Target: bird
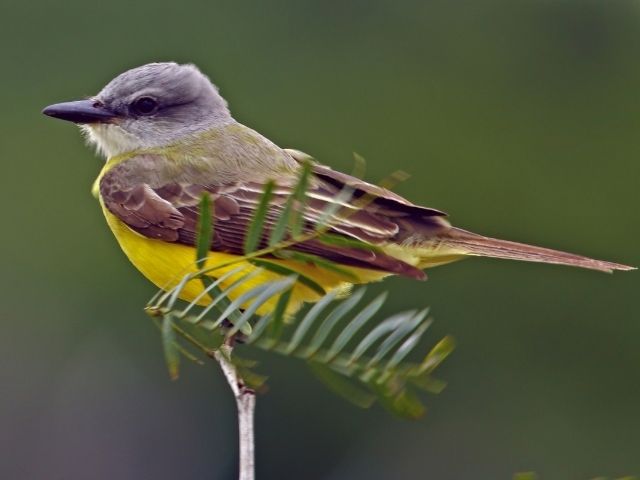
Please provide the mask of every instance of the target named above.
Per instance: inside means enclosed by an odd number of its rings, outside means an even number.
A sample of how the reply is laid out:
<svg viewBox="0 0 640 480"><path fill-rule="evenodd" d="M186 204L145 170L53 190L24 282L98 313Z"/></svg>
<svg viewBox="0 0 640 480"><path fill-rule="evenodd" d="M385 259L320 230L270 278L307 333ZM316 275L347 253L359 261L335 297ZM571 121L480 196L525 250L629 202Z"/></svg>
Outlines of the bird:
<svg viewBox="0 0 640 480"><path fill-rule="evenodd" d="M297 150L282 148L254 130L236 121L216 86L194 65L160 61L131 69L113 78L98 94L85 99L49 105L42 111L45 115L75 123L106 161L93 186L105 217L122 250L137 269L158 288L167 291L176 287L185 274L197 272L196 254L201 198L208 195L213 205L209 216L214 231L205 264L211 278L226 278L220 285L223 290L248 273L255 273L228 295L232 300L255 286L280 279L281 274L246 260L244 248L247 233L268 184L273 185L257 247L263 249L297 188L302 169L310 169L303 201L297 203L303 232L310 232L330 212L325 238L309 235L286 247L299 256L282 257L267 253L264 259L271 264L283 266L322 287L323 291L347 295L353 285L374 282L394 274L418 280L426 279L425 269L472 257L488 257L573 266L605 272L634 269L629 266L536 246L488 237L454 227L442 211L418 205L386 189L333 169ZM300 280L292 288L287 313L292 314L305 303L318 301L323 294ZM178 295L185 301L207 305L211 300L198 280L186 283ZM267 313L276 306L273 299L261 306L257 313Z"/></svg>

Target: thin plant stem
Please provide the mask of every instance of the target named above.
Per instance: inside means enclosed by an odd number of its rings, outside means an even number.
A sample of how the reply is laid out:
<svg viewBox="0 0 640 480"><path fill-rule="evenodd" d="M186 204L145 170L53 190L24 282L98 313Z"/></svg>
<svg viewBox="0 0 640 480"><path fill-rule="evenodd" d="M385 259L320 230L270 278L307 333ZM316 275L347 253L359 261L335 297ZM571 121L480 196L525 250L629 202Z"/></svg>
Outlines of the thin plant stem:
<svg viewBox="0 0 640 480"><path fill-rule="evenodd" d="M224 375L235 397L238 417L239 435L239 480L255 480L255 459L254 450L255 446L254 429L255 394L254 390L246 386L241 377L239 376L235 367L229 360L232 352L232 342L224 344L218 351L214 352L214 357L219 364Z"/></svg>

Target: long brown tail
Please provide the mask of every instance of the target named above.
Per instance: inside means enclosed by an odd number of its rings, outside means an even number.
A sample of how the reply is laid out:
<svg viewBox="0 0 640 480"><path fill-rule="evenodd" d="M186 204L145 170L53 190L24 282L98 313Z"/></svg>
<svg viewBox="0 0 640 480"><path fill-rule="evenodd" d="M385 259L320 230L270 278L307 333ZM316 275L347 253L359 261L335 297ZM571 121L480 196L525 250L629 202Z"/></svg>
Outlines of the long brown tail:
<svg viewBox="0 0 640 480"><path fill-rule="evenodd" d="M443 243L451 247L465 251L470 255L535 262L566 265L601 271L610 273L615 270L634 270L636 267L610 262L597 260L578 255L546 248L515 242L486 237L453 227L447 232L446 237L442 239Z"/></svg>

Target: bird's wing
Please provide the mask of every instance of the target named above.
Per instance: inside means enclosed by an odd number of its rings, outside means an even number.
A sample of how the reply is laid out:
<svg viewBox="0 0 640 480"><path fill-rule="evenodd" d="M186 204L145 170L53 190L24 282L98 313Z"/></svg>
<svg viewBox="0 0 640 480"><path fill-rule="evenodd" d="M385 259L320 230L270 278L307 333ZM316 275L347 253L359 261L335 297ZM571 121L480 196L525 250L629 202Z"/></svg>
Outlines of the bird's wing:
<svg viewBox="0 0 640 480"><path fill-rule="evenodd" d="M100 182L100 194L106 208L133 230L146 237L193 246L196 244L199 203L203 194L208 193L213 201L213 231L212 250L242 255L245 237L264 190L266 180L239 182L226 185L214 185L206 181L196 183L172 182L152 186L148 183L134 183L124 177L131 171L121 164L114 167L103 176ZM436 230L449 227L442 212L414 205L389 191L319 165L314 165L311 179L304 204L300 206L305 221L304 230L310 232L329 206L338 202L340 207L331 215L329 234L357 240L374 245L381 245L403 241L407 225L413 225L418 218L425 229ZM339 264L382 271L422 279L426 276L421 270L378 249L358 248L346 242L326 242L316 237L296 244L289 249L318 256ZM298 179L292 175L283 175L276 183L266 216L259 248L266 247L270 233L282 215L287 201L294 192Z"/></svg>

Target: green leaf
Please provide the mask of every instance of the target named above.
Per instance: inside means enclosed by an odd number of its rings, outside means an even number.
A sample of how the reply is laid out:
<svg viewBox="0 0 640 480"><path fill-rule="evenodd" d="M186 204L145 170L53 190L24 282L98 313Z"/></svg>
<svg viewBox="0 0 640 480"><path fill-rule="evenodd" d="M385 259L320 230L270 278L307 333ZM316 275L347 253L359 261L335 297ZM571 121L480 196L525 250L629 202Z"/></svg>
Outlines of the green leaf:
<svg viewBox="0 0 640 480"><path fill-rule="evenodd" d="M196 263L199 269L204 266L210 250L213 236L212 213L212 202L211 197L208 192L203 192L199 206L199 214L197 228L196 257Z"/></svg>
<svg viewBox="0 0 640 480"><path fill-rule="evenodd" d="M238 320L234 322L234 327L228 332L228 336L233 335L243 328L261 306L285 290L290 291L297 278L294 276L292 277L288 277L282 280L259 286L254 289L256 293L248 308L243 312Z"/></svg>
<svg viewBox="0 0 640 480"><path fill-rule="evenodd" d="M265 220L269 205L272 197L275 184L271 179L266 184L255 213L253 217L245 238L244 251L246 256L247 255L257 250L263 231Z"/></svg>
<svg viewBox="0 0 640 480"><path fill-rule="evenodd" d="M322 296L326 294L326 292L323 287L310 278L296 271L281 264L262 259L251 259L250 262L255 265L283 276L287 276L296 275L298 278L298 282L309 288Z"/></svg>
<svg viewBox="0 0 640 480"><path fill-rule="evenodd" d="M203 299L208 294L213 301L210 294L212 290L232 276L241 272L246 268L243 266L239 266L221 275L215 279L205 274L201 274L200 278L203 284L203 291L198 294L186 308L179 315L184 316L193 308L197 306L199 301Z"/></svg>
<svg viewBox="0 0 640 480"><path fill-rule="evenodd" d="M214 294L212 300L200 313L196 319L200 322L214 307L218 307L220 311L224 311L229 306L231 302L228 295L237 289L241 287L244 283L260 274L260 270L255 270L248 273L235 280L233 283L223 290L222 290L213 282L206 287ZM208 282L203 276L203 281Z"/></svg>
<svg viewBox="0 0 640 480"><path fill-rule="evenodd" d="M241 379L246 386L255 390L264 390L264 386L268 378L268 377L257 373L253 371L253 368L257 366L258 362L254 360L241 357L239 357L234 350L230 355L226 355L222 349L220 352L228 362L232 364L236 371L236 373Z"/></svg>
<svg viewBox="0 0 640 480"><path fill-rule="evenodd" d="M241 366L236 367L237 375L239 375L247 386L255 390L261 390L263 389L268 378L267 376L261 375L248 368Z"/></svg>
<svg viewBox="0 0 640 480"><path fill-rule="evenodd" d="M299 179L293 194L289 199L291 202L291 212L289 220L289 227L294 238L302 234L304 224L304 216L306 205L306 196L309 186L309 180L312 169L312 163L309 161L304 161L302 167Z"/></svg>
<svg viewBox="0 0 640 480"><path fill-rule="evenodd" d="M288 220L291 214L291 203L287 201L274 228L272 229L269 240L269 247L274 247L278 245L283 239L285 235L288 224Z"/></svg>
<svg viewBox="0 0 640 480"><path fill-rule="evenodd" d="M409 382L410 382L418 388L427 392L435 394L442 392L446 386L446 382L443 381L430 376L431 375L423 374L425 375L407 377Z"/></svg>
<svg viewBox="0 0 640 480"><path fill-rule="evenodd" d="M173 314L167 313L163 318L161 328L162 341L165 359L170 378L173 380L177 379L179 375L179 368L180 356L176 336L173 327Z"/></svg>
<svg viewBox="0 0 640 480"><path fill-rule="evenodd" d="M277 252L277 256L284 259L289 259L305 263L310 263L318 267L335 272L345 277L345 279L353 282L357 282L360 280L358 276L346 268L340 266L334 262L325 259L319 256L290 250L284 250Z"/></svg>
<svg viewBox="0 0 640 480"><path fill-rule="evenodd" d="M375 252L381 252L380 247L349 237L327 233L323 233L317 237L318 240L326 244L349 248L355 248L367 250Z"/></svg>
<svg viewBox="0 0 640 480"><path fill-rule="evenodd" d="M285 354L292 354L300 344L320 313L336 298L339 291L335 290L326 295L312 306L298 326L293 335L285 350Z"/></svg>
<svg viewBox="0 0 640 480"><path fill-rule="evenodd" d="M398 184L407 180L410 178L410 174L406 172L401 170L397 170L389 175L378 183L379 186L386 189L391 190Z"/></svg>
<svg viewBox="0 0 640 480"><path fill-rule="evenodd" d="M366 168L366 159L362 156L356 152L352 152L354 160L354 167L352 171L352 176L359 178L363 178L365 174Z"/></svg>
<svg viewBox="0 0 640 480"><path fill-rule="evenodd" d="M355 316L353 320L343 329L330 348L325 358L327 362L334 358L341 351L357 332L380 308L386 299L387 293L385 292L377 297Z"/></svg>
<svg viewBox="0 0 640 480"><path fill-rule="evenodd" d="M419 369L420 373L433 371L445 358L451 354L455 347L455 340L450 336L446 336L435 345L425 358L421 364Z"/></svg>
<svg viewBox="0 0 640 480"><path fill-rule="evenodd" d="M415 330L400 346L394 353L385 366L386 369L393 369L412 351L431 324L431 320L421 324L415 329ZM424 315L426 315L428 311L423 311Z"/></svg>
<svg viewBox="0 0 640 480"><path fill-rule="evenodd" d="M225 358L236 367L253 368L258 365L258 361L251 359L243 357L238 356L237 351L232 351L230 356L226 356Z"/></svg>
<svg viewBox="0 0 640 480"><path fill-rule="evenodd" d="M396 330L408 317L412 317L417 312L414 310L409 312L404 312L396 314L382 322L378 325L368 334L363 339L354 350L349 361L351 363L356 362L372 345L386 334Z"/></svg>
<svg viewBox="0 0 640 480"><path fill-rule="evenodd" d="M246 344L251 344L259 340L264 332L269 326L273 324L272 318L273 316L273 312L269 312L261 317L256 323L253 328L251 335L246 339ZM278 305L282 299L282 297L292 290L288 290L280 296Z"/></svg>
<svg viewBox="0 0 640 480"><path fill-rule="evenodd" d="M283 326L286 320L285 316L287 308L293 293L293 288L288 289L280 297L273 312L271 326L269 330L269 337L276 339L280 336Z"/></svg>
<svg viewBox="0 0 640 480"><path fill-rule="evenodd" d="M172 290L166 305L168 309L172 309L175 303L178 299L180 294L184 288L187 283L192 280L192 276L190 274L186 274L180 281Z"/></svg>
<svg viewBox="0 0 640 480"><path fill-rule="evenodd" d="M322 346L337 323L348 314L362 298L366 290L365 288L358 289L349 297L341 302L337 306L325 319L316 332L310 343L308 356L314 355Z"/></svg>
<svg viewBox="0 0 640 480"><path fill-rule="evenodd" d="M235 312L239 312L244 308L243 305L250 302L251 300L260 295L271 286L269 283L262 283L244 292L231 301L218 317L216 320L216 326L219 325L231 315ZM239 321L239 316L235 323Z"/></svg>
<svg viewBox="0 0 640 480"><path fill-rule="evenodd" d="M375 401L376 397L366 390L358 386L344 377L324 365L314 361L310 361L309 366L312 372L331 390L357 406L364 408L369 408Z"/></svg>
<svg viewBox="0 0 640 480"><path fill-rule="evenodd" d="M189 360L195 363L200 365L204 365L204 362L194 354L186 348L181 345L177 340L174 344L180 354ZM162 314L162 319L158 319L157 316L153 315L152 319L154 323L162 334L162 321L164 318L164 314ZM175 331L187 339L190 340L188 333L185 332L174 323L173 326Z"/></svg>
<svg viewBox="0 0 640 480"><path fill-rule="evenodd" d="M203 318L215 307L221 312L226 310L232 302L228 297L228 295L248 281L261 273L260 269L256 269L240 278L223 290L212 284L207 287L214 296L210 304L203 308L199 315L195 318L195 323L199 323L204 328L211 330L218 326L220 322L207 321ZM240 311L232 311L227 315L232 324L236 322L240 319ZM243 334L250 335L252 330L250 323L245 323L240 329ZM203 282L206 284L208 280L202 277Z"/></svg>
<svg viewBox="0 0 640 480"><path fill-rule="evenodd" d="M327 206L322 212L316 221L314 227L315 231L319 231L331 226L332 220L338 213L342 209L354 209L354 206L349 204L349 202L352 198L355 190L351 187L345 186L331 202Z"/></svg>
<svg viewBox="0 0 640 480"><path fill-rule="evenodd" d="M304 206L308 184L312 166L310 162L306 161L302 165L299 178L293 192L289 197L279 218L271 233L268 246L272 247L280 243L285 236L288 226L295 237L301 233L304 220Z"/></svg>
<svg viewBox="0 0 640 480"><path fill-rule="evenodd" d="M406 389L402 389L400 392L394 395L388 395L384 392L381 393L380 398L381 404L391 412L402 417L413 419L421 418L425 414L426 410L423 404L417 396Z"/></svg>
<svg viewBox="0 0 640 480"><path fill-rule="evenodd" d="M375 354L370 360L367 367L372 367L382 360L393 348L400 341L417 327L428 313L428 308L416 314L411 316L407 316L405 320L400 324L398 328L391 333L381 344Z"/></svg>
<svg viewBox="0 0 640 480"><path fill-rule="evenodd" d="M220 329L210 330L206 329L200 324L195 323L195 317L185 317L183 318L178 316L177 320L184 334L189 337L186 339L195 344L199 348L209 352L213 352L218 350L224 342L225 336Z"/></svg>

